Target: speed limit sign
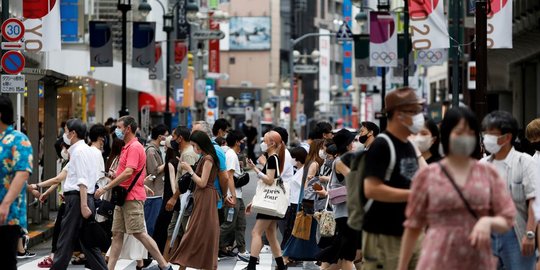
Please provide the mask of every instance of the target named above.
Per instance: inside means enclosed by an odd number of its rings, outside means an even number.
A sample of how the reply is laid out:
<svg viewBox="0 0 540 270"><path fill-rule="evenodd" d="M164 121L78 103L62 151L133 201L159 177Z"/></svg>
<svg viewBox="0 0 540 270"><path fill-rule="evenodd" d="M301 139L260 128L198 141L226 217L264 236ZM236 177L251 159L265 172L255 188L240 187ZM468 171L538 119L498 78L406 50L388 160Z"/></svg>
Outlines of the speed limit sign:
<svg viewBox="0 0 540 270"><path fill-rule="evenodd" d="M25 30L24 24L19 20L15 18L9 18L3 22L1 30L2 32L2 36L8 41L12 42L19 41L24 36Z"/></svg>

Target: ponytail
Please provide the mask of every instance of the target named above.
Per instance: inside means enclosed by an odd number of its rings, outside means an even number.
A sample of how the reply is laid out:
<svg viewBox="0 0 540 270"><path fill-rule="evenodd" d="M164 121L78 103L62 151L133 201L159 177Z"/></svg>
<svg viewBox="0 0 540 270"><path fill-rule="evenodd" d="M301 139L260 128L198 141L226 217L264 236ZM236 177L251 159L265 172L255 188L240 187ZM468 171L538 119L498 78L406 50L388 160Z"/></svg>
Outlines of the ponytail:
<svg viewBox="0 0 540 270"><path fill-rule="evenodd" d="M279 163L278 165L280 169L280 172L283 173L284 166L285 160L285 150L286 146L282 140L281 143L279 146L278 155L279 159Z"/></svg>

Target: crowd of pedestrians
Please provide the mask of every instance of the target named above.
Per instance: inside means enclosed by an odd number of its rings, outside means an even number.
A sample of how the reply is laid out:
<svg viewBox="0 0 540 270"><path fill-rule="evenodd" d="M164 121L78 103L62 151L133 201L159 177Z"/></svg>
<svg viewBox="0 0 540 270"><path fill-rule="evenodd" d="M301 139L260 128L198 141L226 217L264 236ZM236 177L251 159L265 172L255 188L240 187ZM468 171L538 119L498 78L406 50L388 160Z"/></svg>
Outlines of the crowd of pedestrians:
<svg viewBox="0 0 540 270"><path fill-rule="evenodd" d="M325 269L538 269L538 221L540 217L540 202L535 199L540 190L540 118L526 125L525 136L535 156L517 150L524 146L516 119L509 112L493 111L480 120L467 108L450 108L439 123L424 116L424 101L410 88L399 88L385 95L387 126L383 131L374 122L362 122L357 132L346 129L334 130L330 122L318 122L309 133L307 141L288 146L289 131L276 126L260 135L249 120L234 130L226 119L218 119L212 126L203 121L194 122L192 127L180 126L171 129L164 125L153 126L148 138L141 138L137 122L131 115L89 127L79 119L70 119L65 123L57 145L59 158L64 161L62 169L56 177L28 185L26 181L32 172L32 148L25 134L13 130L13 108L8 98L0 95L0 180L0 236L4 243L0 248L0 254L8 269L16 269L16 256L28 252L22 244L21 232L26 230L26 189L42 202L58 191L62 199L54 230L51 254L38 264L39 268L66 269L70 263L84 263L89 269L114 269L119 259L137 260L137 269L172 269L172 263L181 268L217 269L220 258L234 257L247 263L246 270L257 269L261 252L271 252L278 270L310 261ZM242 189L250 182L257 185L255 198L247 198ZM247 233L246 217L255 213L255 226ZM251 232L251 243L246 243L245 234ZM92 232L93 240L82 236ZM81 254L72 261L74 251Z"/></svg>

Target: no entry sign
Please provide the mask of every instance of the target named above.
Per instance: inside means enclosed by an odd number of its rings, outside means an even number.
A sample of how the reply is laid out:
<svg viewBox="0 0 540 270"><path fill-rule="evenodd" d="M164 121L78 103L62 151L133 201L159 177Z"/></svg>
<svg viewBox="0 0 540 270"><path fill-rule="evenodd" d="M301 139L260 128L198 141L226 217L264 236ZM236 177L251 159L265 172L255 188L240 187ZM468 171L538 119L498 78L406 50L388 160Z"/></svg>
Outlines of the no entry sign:
<svg viewBox="0 0 540 270"><path fill-rule="evenodd" d="M19 20L15 18L9 18L3 22L1 30L2 32L2 36L8 41L13 42L18 41L24 36L25 30L24 24Z"/></svg>
<svg viewBox="0 0 540 270"><path fill-rule="evenodd" d="M25 59L21 52L15 51L8 51L3 55L1 60L1 64L3 71L9 74L18 74L24 69L25 63Z"/></svg>

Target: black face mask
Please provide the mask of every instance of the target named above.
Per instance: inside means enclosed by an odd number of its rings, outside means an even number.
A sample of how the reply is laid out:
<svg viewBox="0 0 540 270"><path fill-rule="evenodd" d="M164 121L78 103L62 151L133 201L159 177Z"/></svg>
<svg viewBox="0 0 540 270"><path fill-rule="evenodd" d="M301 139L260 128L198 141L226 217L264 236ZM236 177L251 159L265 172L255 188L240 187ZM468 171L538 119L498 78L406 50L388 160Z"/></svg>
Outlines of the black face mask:
<svg viewBox="0 0 540 270"><path fill-rule="evenodd" d="M240 152L243 152L246 146L246 143L241 143L240 146Z"/></svg>
<svg viewBox="0 0 540 270"><path fill-rule="evenodd" d="M367 134L365 135L360 136L358 140L359 140L360 143L365 144L366 140L367 142L368 136Z"/></svg>
<svg viewBox="0 0 540 270"><path fill-rule="evenodd" d="M174 150L178 150L179 148L179 143L175 140L173 141L171 141L170 144L172 149Z"/></svg>

